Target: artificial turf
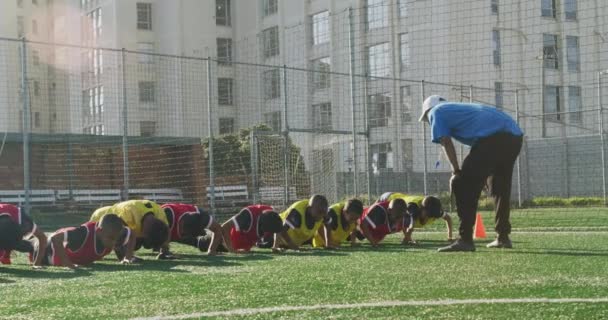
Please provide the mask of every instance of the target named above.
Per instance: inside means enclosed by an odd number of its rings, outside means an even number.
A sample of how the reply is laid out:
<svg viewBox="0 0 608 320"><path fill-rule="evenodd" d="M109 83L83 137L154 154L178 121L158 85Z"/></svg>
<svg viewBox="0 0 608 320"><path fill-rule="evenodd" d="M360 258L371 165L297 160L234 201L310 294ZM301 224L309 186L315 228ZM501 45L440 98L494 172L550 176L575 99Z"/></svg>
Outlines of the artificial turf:
<svg viewBox="0 0 608 320"><path fill-rule="evenodd" d="M172 261L156 261L149 251L138 252L146 261L139 265L124 266L117 264L111 256L92 266L73 271L57 268L33 270L25 264L25 256L19 255L12 266L0 266L0 319L117 319L185 314L249 308L327 304L346 304L389 301L433 301L451 299L541 298L608 298L608 232L602 229L608 225L608 209L531 210L513 212L514 229L521 231L513 233L514 249L487 249L483 245L492 239L479 240L476 253L437 253L435 249L445 244L443 232L414 233L419 245L406 247L401 245L399 236L391 236L377 251L365 244L356 248L345 247L337 251L311 250L274 255L265 250L257 250L253 254L206 257L195 250L179 245L172 246L181 259ZM273 312L234 317L251 319L282 318L317 319L324 318L349 319L409 319L603 319L608 318L608 303L520 303L464 305L383 307L351 309ZM578 230L540 232L554 227ZM442 230L444 224L437 222L430 230ZM489 230L491 215L483 213Z"/></svg>

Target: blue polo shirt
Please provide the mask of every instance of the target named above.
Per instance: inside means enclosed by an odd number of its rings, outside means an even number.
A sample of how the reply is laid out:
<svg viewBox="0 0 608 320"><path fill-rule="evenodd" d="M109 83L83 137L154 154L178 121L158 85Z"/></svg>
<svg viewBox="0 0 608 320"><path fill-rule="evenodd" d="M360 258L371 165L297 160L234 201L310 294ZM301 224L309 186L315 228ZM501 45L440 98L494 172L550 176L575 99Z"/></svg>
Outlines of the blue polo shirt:
<svg viewBox="0 0 608 320"><path fill-rule="evenodd" d="M432 141L439 144L442 137L451 137L464 144L470 146L475 145L479 139L487 137L500 132L510 133L516 136L522 136L523 132L515 121L510 116L496 108L479 104L446 102L438 105L429 111L428 116L431 128Z"/></svg>

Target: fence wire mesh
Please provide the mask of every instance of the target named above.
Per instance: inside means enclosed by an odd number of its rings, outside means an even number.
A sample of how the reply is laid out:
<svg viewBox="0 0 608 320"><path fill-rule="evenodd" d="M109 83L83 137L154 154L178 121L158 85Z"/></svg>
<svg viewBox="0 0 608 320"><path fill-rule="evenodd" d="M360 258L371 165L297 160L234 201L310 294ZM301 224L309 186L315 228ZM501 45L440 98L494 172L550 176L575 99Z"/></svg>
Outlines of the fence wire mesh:
<svg viewBox="0 0 608 320"><path fill-rule="evenodd" d="M262 16L250 29L228 36L218 36L191 55L166 55L143 50L87 46L0 38L0 103L4 116L0 118L0 130L4 132L0 158L5 181L0 192L0 201L44 208L51 206L69 210L105 205L127 198L144 197L162 202L175 201L193 202L229 211L247 203L262 202L281 207L317 192L333 201L356 195L371 201L387 190L418 194L447 194L450 168L439 147L431 142L428 127L417 121L424 97L437 93L452 101L480 103L498 107L516 119L527 135L513 178L513 202L522 206L538 197L594 197L593 206L606 204L605 119L601 99L608 95L608 75L601 72L608 67L606 33L608 4L580 1L575 9L550 1L507 2L370 0L366 1L337 1L279 2L279 15ZM233 7L235 18L256 7L255 3L237 2ZM468 146L456 145L459 161L468 155ZM95 20L84 22L85 30L96 30ZM104 8L104 4L83 8L85 13Z"/></svg>

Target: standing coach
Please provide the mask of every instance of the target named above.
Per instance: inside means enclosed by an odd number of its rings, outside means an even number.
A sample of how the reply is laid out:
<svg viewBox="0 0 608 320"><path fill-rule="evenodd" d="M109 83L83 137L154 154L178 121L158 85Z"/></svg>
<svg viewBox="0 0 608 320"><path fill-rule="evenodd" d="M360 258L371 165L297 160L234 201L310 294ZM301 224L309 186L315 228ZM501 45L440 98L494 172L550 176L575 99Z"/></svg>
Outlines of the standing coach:
<svg viewBox="0 0 608 320"><path fill-rule="evenodd" d="M486 181L495 202L495 230L497 234L497 239L486 246L490 248L512 248L510 237L511 227L509 220L510 210L510 200L513 168L522 146L523 132L511 117L493 107L478 104L449 102L437 95L432 95L424 101L420 122L429 122L431 130L432 142L441 144L452 168L452 177L450 181L450 187L456 199L457 212L461 221L459 229L460 239L448 246L439 249L440 252L461 251L475 251L473 240L473 229L480 195ZM452 138L471 147L470 153L464 160L460 168Z"/></svg>

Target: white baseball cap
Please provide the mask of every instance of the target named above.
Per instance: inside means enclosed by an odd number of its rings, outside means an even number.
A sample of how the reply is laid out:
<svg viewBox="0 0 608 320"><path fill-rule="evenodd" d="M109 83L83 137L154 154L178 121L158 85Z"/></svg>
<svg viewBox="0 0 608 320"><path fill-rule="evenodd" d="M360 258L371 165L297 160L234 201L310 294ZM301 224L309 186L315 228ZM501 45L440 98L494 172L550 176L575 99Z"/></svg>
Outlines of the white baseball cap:
<svg viewBox="0 0 608 320"><path fill-rule="evenodd" d="M423 103L422 108L422 114L420 118L419 117L419 122L423 122L427 120L427 115L429 111L437 105L447 100L438 95L432 95L428 97L427 97Z"/></svg>

